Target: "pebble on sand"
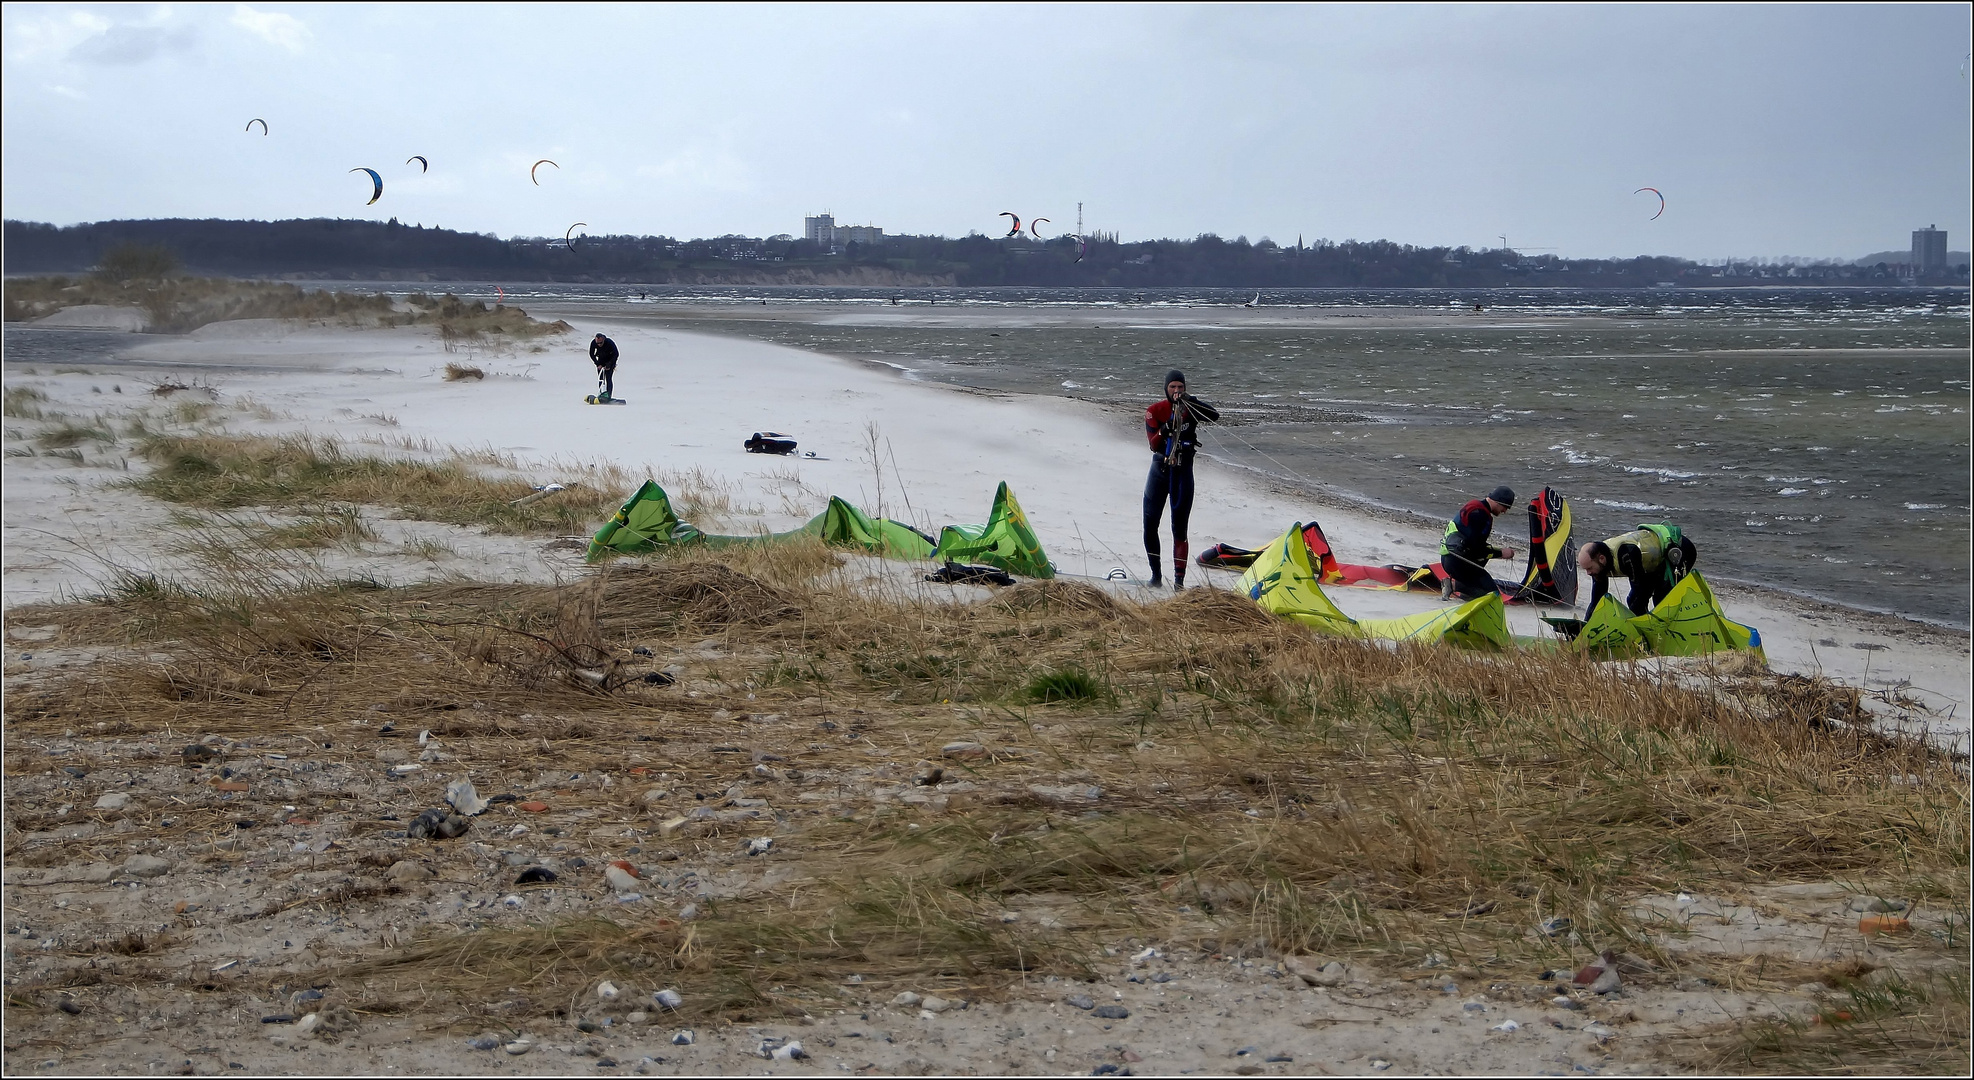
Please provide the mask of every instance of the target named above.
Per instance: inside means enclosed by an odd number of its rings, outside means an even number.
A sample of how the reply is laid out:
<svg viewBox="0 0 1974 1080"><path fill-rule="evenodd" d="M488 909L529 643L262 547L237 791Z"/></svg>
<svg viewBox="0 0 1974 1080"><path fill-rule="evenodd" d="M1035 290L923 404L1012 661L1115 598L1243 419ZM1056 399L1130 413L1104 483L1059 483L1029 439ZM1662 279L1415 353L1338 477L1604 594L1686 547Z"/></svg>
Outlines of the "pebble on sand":
<svg viewBox="0 0 1974 1080"><path fill-rule="evenodd" d="M127 793L117 792L111 792L100 796L93 808L100 810L115 811L124 809L130 803L130 797Z"/></svg>
<svg viewBox="0 0 1974 1080"><path fill-rule="evenodd" d="M424 864L409 860L400 860L395 862L384 872L383 877L389 882L402 885L432 880L436 877L436 873Z"/></svg>
<svg viewBox="0 0 1974 1080"><path fill-rule="evenodd" d="M661 1006L669 1010L676 1010L682 1007L684 998L674 989L665 989L653 993L654 1000Z"/></svg>
<svg viewBox="0 0 1974 1080"><path fill-rule="evenodd" d="M153 855L137 854L126 859L121 868L121 873L130 877L151 878L162 876L170 872L173 865L170 860Z"/></svg>

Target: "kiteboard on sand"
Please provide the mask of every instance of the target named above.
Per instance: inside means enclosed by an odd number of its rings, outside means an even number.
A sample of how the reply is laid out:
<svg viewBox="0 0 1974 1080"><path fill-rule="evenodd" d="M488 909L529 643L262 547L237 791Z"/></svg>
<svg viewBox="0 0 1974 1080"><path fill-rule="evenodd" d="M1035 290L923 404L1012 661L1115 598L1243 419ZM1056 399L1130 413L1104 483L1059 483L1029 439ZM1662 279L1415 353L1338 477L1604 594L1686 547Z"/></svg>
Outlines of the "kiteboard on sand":
<svg viewBox="0 0 1974 1080"><path fill-rule="evenodd" d="M626 399L615 397L602 398L595 394L586 396L585 400L587 404L594 405L623 405L627 403Z"/></svg>

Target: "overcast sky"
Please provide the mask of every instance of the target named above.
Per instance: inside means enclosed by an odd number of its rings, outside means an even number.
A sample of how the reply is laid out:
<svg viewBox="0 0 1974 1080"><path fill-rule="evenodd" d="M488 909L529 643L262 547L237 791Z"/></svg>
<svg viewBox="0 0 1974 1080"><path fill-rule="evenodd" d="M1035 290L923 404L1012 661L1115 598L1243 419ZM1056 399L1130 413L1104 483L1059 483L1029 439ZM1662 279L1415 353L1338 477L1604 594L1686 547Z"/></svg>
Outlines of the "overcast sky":
<svg viewBox="0 0 1974 1080"><path fill-rule="evenodd" d="M364 217L513 235L559 235L575 220L597 233L799 235L805 212L912 233L997 232L1004 209L1072 231L1079 199L1088 225L1130 239L1195 236L1360 239L1555 250L1564 255L1858 255L1908 245L1910 230L1936 222L1962 250L1970 230L1968 5L1818 7L952 7L944 5L681 7L468 4L121 6L7 4L4 10L3 214L60 223L134 217ZM369 207L359 165L384 174L385 196ZM544 156L560 163L531 185L528 165Z"/></svg>

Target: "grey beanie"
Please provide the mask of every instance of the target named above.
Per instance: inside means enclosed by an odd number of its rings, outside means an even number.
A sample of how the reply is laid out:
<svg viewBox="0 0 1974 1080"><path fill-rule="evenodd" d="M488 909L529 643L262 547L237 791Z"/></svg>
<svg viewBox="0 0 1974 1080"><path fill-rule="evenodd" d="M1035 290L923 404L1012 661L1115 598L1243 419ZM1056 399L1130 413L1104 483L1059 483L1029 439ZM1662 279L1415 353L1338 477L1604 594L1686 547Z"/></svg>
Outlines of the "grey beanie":
<svg viewBox="0 0 1974 1080"><path fill-rule="evenodd" d="M1503 485L1497 487L1486 496L1489 500L1511 507L1515 504L1516 498L1514 491L1508 486Z"/></svg>

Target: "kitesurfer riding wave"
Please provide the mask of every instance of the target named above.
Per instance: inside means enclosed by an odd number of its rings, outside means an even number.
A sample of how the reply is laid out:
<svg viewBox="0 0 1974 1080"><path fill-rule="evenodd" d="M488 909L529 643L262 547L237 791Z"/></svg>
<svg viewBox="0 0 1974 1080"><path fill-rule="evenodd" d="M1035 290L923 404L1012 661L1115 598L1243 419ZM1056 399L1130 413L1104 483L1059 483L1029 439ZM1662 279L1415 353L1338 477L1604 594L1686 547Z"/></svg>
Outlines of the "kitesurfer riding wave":
<svg viewBox="0 0 1974 1080"><path fill-rule="evenodd" d="M1633 615L1643 615L1662 601L1676 583L1692 569L1697 558L1696 548L1677 525L1663 524L1642 524L1634 531L1584 545L1578 554L1577 567L1594 580L1587 610L1594 612L1599 602L1609 591L1609 580L1614 569L1629 579L1632 587L1626 603Z"/></svg>
<svg viewBox="0 0 1974 1080"><path fill-rule="evenodd" d="M1452 599L1456 591L1465 600L1501 590L1487 570L1487 561L1497 558L1513 558L1513 549L1495 548L1489 545L1494 518L1506 513L1515 503L1515 495L1512 489L1504 485L1496 488L1486 496L1468 501L1446 525L1440 549L1441 600Z"/></svg>
<svg viewBox="0 0 1974 1080"><path fill-rule="evenodd" d="M1221 416L1213 406L1186 393L1186 379L1183 371L1173 370L1166 374L1164 397L1145 410L1145 430L1153 457L1144 492L1144 543L1150 568L1150 585L1162 585L1159 522L1169 501L1172 513L1174 590L1183 588L1188 556L1187 528L1194 495L1193 459L1198 447L1197 422L1217 422Z"/></svg>

